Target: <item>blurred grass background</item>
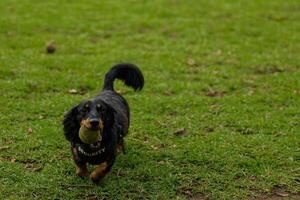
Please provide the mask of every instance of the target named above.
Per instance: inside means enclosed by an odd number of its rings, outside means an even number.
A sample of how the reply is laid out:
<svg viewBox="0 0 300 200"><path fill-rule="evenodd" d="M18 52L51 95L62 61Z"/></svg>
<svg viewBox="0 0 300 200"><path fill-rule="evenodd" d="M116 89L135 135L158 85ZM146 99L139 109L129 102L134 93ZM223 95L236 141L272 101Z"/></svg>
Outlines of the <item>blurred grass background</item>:
<svg viewBox="0 0 300 200"><path fill-rule="evenodd" d="M183 1L179 0L79 1L58 1L10 0L0 2L0 120L0 199L200 199L262 199L279 197L299 198L300 171L299 167L300 153L300 112L299 108L300 96L300 56L300 3L296 0L237 1L225 0L201 1L195 0ZM123 92L131 107L132 117L130 133L126 139L127 154L119 156L112 170L99 186L93 185L90 180L82 180L76 177L68 143L63 136L61 122L64 112L82 100L96 95L102 87L104 75L112 65L122 62L136 63L144 73L146 83L143 92L135 93L118 82L116 88ZM56 47L55 53L47 54L45 50L47 44L52 42ZM179 136L173 133L183 129L184 134ZM70 94L70 89L75 89L78 94Z"/></svg>

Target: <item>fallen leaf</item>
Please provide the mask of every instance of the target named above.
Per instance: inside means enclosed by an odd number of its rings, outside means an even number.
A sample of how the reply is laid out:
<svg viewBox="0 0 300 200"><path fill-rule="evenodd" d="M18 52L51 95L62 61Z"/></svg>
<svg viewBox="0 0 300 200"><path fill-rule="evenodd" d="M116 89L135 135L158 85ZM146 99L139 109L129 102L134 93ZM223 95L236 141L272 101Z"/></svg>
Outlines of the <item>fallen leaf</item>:
<svg viewBox="0 0 300 200"><path fill-rule="evenodd" d="M185 128L181 128L183 129L180 129L175 132L174 131L174 135L179 136L184 136L188 134Z"/></svg>
<svg viewBox="0 0 300 200"><path fill-rule="evenodd" d="M70 89L68 92L71 94L78 94L78 91L75 89Z"/></svg>
<svg viewBox="0 0 300 200"><path fill-rule="evenodd" d="M158 149L159 148L154 145L151 145L151 148L155 150L156 150Z"/></svg>
<svg viewBox="0 0 300 200"><path fill-rule="evenodd" d="M220 49L216 51L212 53L212 54L216 56L220 56L222 53L222 51Z"/></svg>
<svg viewBox="0 0 300 200"><path fill-rule="evenodd" d="M117 90L115 91L119 94L123 94L124 92L121 90Z"/></svg>
<svg viewBox="0 0 300 200"><path fill-rule="evenodd" d="M277 66L267 66L269 67L265 67L257 69L256 69L255 73L256 71L256 74L268 74L281 73L285 71L284 69Z"/></svg>
<svg viewBox="0 0 300 200"><path fill-rule="evenodd" d="M43 169L43 167L39 166L40 167L36 167L32 169L33 172L37 172Z"/></svg>
<svg viewBox="0 0 300 200"><path fill-rule="evenodd" d="M204 131L207 133L213 132L214 130L215 129L211 127L208 127L204 128Z"/></svg>
<svg viewBox="0 0 300 200"><path fill-rule="evenodd" d="M176 111L172 111L168 113L170 116L176 116L178 113Z"/></svg>
<svg viewBox="0 0 300 200"><path fill-rule="evenodd" d="M276 195L282 197L288 197L289 195L289 193L285 192L275 192Z"/></svg>
<svg viewBox="0 0 300 200"><path fill-rule="evenodd" d="M194 66L196 63L194 59L190 58L187 59L187 64L190 66Z"/></svg>
<svg viewBox="0 0 300 200"><path fill-rule="evenodd" d="M32 128L28 128L27 131L28 134L30 134L34 131L33 130Z"/></svg>
<svg viewBox="0 0 300 200"><path fill-rule="evenodd" d="M297 89L292 91L294 92L292 93L296 94L300 94L300 89Z"/></svg>
<svg viewBox="0 0 300 200"><path fill-rule="evenodd" d="M55 52L56 50L56 45L52 42L51 42L47 44L46 47L46 52L49 54L51 54Z"/></svg>
<svg viewBox="0 0 300 200"><path fill-rule="evenodd" d="M62 187L67 188L74 188L78 187L79 188L92 188L95 186L91 185L86 185L78 184L74 185L66 184L61 184Z"/></svg>
<svg viewBox="0 0 300 200"><path fill-rule="evenodd" d="M207 198L204 194L200 193L197 193L193 195L192 199L197 200L206 200Z"/></svg>
<svg viewBox="0 0 300 200"><path fill-rule="evenodd" d="M161 143L162 144L159 144L151 145L151 148L155 150L162 149L166 147L166 145Z"/></svg>
<svg viewBox="0 0 300 200"><path fill-rule="evenodd" d="M0 155L0 161L14 162L12 163L16 162L16 159L12 157L6 156L8 157L1 157Z"/></svg>
<svg viewBox="0 0 300 200"><path fill-rule="evenodd" d="M209 89L206 93L205 92L206 96L213 97L222 97L227 93L224 91L218 91L211 89Z"/></svg>
<svg viewBox="0 0 300 200"><path fill-rule="evenodd" d="M124 177L126 174L127 173L121 172L120 168L119 170L118 170L116 175L118 176L116 177Z"/></svg>
<svg viewBox="0 0 300 200"><path fill-rule="evenodd" d="M149 138L146 134L143 139L144 141L144 143L148 143L149 142Z"/></svg>
<svg viewBox="0 0 300 200"><path fill-rule="evenodd" d="M88 200L98 200L98 197L96 196L91 196L86 199Z"/></svg>
<svg viewBox="0 0 300 200"><path fill-rule="evenodd" d="M166 163L165 161L161 160L162 161L158 161L157 164L162 165Z"/></svg>
<svg viewBox="0 0 300 200"><path fill-rule="evenodd" d="M192 189L187 187L181 187L183 188L179 188L177 192L176 191L177 195L182 195L186 196L191 197L193 196Z"/></svg>
<svg viewBox="0 0 300 200"><path fill-rule="evenodd" d="M42 170L43 167L41 166L36 165L32 163L26 163L24 167L26 168L24 169L28 169L28 170L33 172L37 172L41 170Z"/></svg>
<svg viewBox="0 0 300 200"><path fill-rule="evenodd" d="M11 148L8 146L2 146L1 148L0 146L0 150L5 150Z"/></svg>
<svg viewBox="0 0 300 200"><path fill-rule="evenodd" d="M161 149L166 147L166 145L162 143L160 144L151 145L151 148L155 150Z"/></svg>
<svg viewBox="0 0 300 200"><path fill-rule="evenodd" d="M165 144L161 143L162 144L158 144L157 147L160 148L165 148L167 146Z"/></svg>
<svg viewBox="0 0 300 200"><path fill-rule="evenodd" d="M173 96L171 95L175 94L170 91L165 91L163 94L166 96Z"/></svg>

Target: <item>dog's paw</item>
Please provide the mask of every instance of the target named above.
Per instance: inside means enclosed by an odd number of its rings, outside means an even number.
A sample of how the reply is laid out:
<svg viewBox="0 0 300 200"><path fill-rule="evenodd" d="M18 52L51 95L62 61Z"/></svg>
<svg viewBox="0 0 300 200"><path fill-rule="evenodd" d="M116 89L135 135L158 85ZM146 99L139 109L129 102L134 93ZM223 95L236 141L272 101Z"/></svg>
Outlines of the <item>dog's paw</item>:
<svg viewBox="0 0 300 200"><path fill-rule="evenodd" d="M94 184L99 184L100 180L104 177L95 176L93 173L90 175L90 178Z"/></svg>
<svg viewBox="0 0 300 200"><path fill-rule="evenodd" d="M94 183L98 184L100 180L104 177L107 172L107 162L104 162L99 165L95 167L94 171L90 174L90 178Z"/></svg>
<svg viewBox="0 0 300 200"><path fill-rule="evenodd" d="M89 175L88 171L87 171L80 169L76 169L76 175L83 179L89 176Z"/></svg>

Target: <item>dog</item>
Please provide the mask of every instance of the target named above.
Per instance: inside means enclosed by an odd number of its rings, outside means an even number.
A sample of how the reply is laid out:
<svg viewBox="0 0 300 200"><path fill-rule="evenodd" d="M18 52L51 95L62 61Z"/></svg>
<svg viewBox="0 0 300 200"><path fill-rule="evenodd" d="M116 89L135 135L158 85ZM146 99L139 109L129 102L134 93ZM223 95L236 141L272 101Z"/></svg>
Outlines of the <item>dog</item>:
<svg viewBox="0 0 300 200"><path fill-rule="evenodd" d="M127 134L130 122L130 110L127 101L119 94L114 89L113 85L115 78L123 81L125 85L131 87L136 91L140 91L144 85L144 78L142 73L138 67L132 64L118 64L112 67L105 76L104 85L102 90L98 95L93 98L81 101L80 103L69 110L65 115L63 121L63 127L65 138L71 143L71 150L76 167L76 174L82 178L90 176L90 178L94 183L98 183L110 170L116 158L117 154L121 152L125 153L124 142L124 138ZM91 130L99 130L101 136L98 141L91 144L87 144L82 141L79 136L79 130L82 125ZM96 165L95 168L90 175L87 168L87 164Z"/></svg>

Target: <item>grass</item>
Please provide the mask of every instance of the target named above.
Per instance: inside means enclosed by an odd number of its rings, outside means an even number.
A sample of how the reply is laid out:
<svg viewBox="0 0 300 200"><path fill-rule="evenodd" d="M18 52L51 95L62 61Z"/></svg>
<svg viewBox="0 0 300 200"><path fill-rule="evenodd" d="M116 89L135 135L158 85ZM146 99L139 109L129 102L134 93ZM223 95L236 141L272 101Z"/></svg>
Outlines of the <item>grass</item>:
<svg viewBox="0 0 300 200"><path fill-rule="evenodd" d="M146 1L61 1L12 0L0 2L0 111L0 199L96 199L202 199L258 199L287 196L298 198L300 191L300 94L300 3L296 0L237 1L225 0L201 1L160 0ZM83 99L96 95L101 89L104 75L112 65L121 62L133 62L143 70L146 82L144 90L138 94L118 82L117 88L122 90L132 109L132 121L129 135L126 139L127 154L119 156L111 172L103 180L99 186L93 185L89 179L82 180L75 175L68 142L64 139L61 123L65 111ZM45 44L53 40L57 48L54 54L45 54ZM175 132L184 128L186 134L178 137ZM69 94L70 89L77 89L81 94Z"/></svg>

